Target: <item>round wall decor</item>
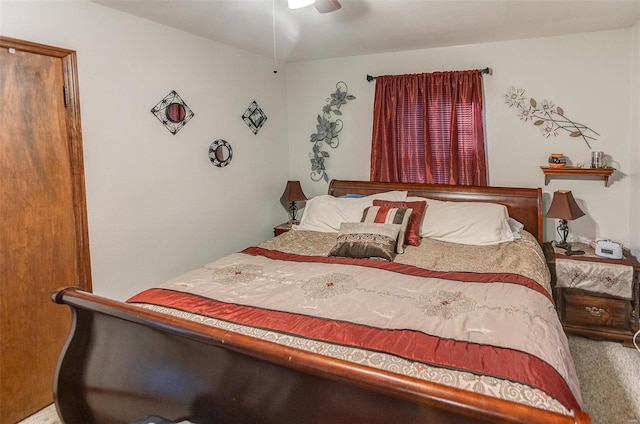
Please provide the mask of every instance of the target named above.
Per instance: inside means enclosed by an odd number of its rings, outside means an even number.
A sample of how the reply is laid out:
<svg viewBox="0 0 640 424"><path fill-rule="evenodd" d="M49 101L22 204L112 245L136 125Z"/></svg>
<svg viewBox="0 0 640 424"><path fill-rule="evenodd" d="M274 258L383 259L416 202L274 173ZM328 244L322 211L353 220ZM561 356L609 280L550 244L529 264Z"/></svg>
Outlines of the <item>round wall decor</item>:
<svg viewBox="0 0 640 424"><path fill-rule="evenodd" d="M209 150L209 158L212 163L216 166L220 167L224 167L228 165L232 158L233 154L232 149L229 143L222 139L218 139L211 143Z"/></svg>

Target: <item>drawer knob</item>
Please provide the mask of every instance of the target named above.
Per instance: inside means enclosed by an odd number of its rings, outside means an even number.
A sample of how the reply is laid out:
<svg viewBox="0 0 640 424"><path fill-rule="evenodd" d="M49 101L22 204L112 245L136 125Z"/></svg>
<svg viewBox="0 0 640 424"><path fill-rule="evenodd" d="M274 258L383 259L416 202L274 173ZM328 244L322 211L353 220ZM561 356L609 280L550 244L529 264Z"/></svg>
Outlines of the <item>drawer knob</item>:
<svg viewBox="0 0 640 424"><path fill-rule="evenodd" d="M584 308L587 312L593 316L597 316L598 317L602 316L605 311L604 309L593 306L593 307L588 306Z"/></svg>

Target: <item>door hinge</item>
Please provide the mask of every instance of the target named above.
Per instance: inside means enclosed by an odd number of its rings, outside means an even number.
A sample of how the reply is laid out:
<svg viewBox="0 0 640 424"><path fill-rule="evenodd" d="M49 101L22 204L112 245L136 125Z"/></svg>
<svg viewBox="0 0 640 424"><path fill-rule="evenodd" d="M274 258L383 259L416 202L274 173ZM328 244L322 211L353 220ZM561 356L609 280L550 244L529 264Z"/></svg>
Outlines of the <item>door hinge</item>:
<svg viewBox="0 0 640 424"><path fill-rule="evenodd" d="M64 105L66 109L69 105L68 92L66 84L64 87L63 85L63 93Z"/></svg>

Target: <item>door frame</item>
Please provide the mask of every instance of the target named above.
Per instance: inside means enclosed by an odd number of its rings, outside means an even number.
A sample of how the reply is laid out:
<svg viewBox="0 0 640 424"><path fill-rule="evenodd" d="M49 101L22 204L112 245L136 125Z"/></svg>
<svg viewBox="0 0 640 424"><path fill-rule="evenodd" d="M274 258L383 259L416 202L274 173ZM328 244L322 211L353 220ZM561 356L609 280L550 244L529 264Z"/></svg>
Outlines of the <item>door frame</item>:
<svg viewBox="0 0 640 424"><path fill-rule="evenodd" d="M16 39L0 35L0 48L13 49L20 51L44 55L61 59L64 82L64 92L60 94L65 96L66 124L68 139L68 150L70 162L74 216L76 235L78 280L75 284L88 290L92 291L92 286L86 198L84 171L82 134L76 51Z"/></svg>

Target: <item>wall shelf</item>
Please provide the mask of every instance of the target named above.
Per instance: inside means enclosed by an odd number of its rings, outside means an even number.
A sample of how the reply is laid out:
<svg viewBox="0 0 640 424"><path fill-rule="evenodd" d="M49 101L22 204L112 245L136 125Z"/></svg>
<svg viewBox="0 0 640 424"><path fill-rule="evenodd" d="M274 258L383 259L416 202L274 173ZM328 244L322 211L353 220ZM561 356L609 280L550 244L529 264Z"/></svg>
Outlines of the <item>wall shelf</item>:
<svg viewBox="0 0 640 424"><path fill-rule="evenodd" d="M540 166L545 176L545 185L548 185L550 178L557 176L573 177L577 178L582 177L596 177L604 179L605 188L608 184L608 179L616 169L608 167L604 168L583 168L566 166L566 167L557 167Z"/></svg>

